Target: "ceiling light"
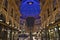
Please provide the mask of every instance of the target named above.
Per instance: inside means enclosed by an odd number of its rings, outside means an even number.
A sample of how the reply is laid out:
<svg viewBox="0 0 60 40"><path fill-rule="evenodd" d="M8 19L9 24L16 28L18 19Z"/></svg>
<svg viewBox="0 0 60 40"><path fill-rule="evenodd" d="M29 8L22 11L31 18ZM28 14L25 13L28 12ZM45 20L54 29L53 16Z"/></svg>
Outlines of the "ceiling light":
<svg viewBox="0 0 60 40"><path fill-rule="evenodd" d="M55 22L50 22L53 24Z"/></svg>
<svg viewBox="0 0 60 40"><path fill-rule="evenodd" d="M0 21L2 21L1 19Z"/></svg>
<svg viewBox="0 0 60 40"><path fill-rule="evenodd" d="M15 28L17 28L16 26Z"/></svg>
<svg viewBox="0 0 60 40"><path fill-rule="evenodd" d="M9 22L5 22L8 24L9 24Z"/></svg>
<svg viewBox="0 0 60 40"><path fill-rule="evenodd" d="M57 30L57 28L54 29Z"/></svg>
<svg viewBox="0 0 60 40"><path fill-rule="evenodd" d="M32 2L26 2L30 5L32 5L34 3Z"/></svg>
<svg viewBox="0 0 60 40"><path fill-rule="evenodd" d="M19 31L21 31L20 29Z"/></svg>
<svg viewBox="0 0 60 40"><path fill-rule="evenodd" d="M50 33L50 30L49 31Z"/></svg>
<svg viewBox="0 0 60 40"><path fill-rule="evenodd" d="M47 26L49 26L48 24Z"/></svg>
<svg viewBox="0 0 60 40"><path fill-rule="evenodd" d="M60 31L60 28L59 29Z"/></svg>

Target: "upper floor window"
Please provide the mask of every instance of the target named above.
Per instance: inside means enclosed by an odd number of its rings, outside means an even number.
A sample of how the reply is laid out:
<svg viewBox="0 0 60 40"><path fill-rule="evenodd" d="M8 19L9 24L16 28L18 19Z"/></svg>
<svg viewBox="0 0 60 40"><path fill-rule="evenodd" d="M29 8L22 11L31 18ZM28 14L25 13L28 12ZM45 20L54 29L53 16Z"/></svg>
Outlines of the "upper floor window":
<svg viewBox="0 0 60 40"><path fill-rule="evenodd" d="M60 19L60 13L57 13L55 17L55 21L59 21Z"/></svg>
<svg viewBox="0 0 60 40"><path fill-rule="evenodd" d="M11 9L11 15L13 18L13 9Z"/></svg>
<svg viewBox="0 0 60 40"><path fill-rule="evenodd" d="M57 1L60 3L60 0Z"/></svg>
<svg viewBox="0 0 60 40"><path fill-rule="evenodd" d="M18 2L20 1L15 1L15 2L18 6Z"/></svg>
<svg viewBox="0 0 60 40"><path fill-rule="evenodd" d="M15 0L15 2L19 9L20 6L20 2L21 4L20 0Z"/></svg>
<svg viewBox="0 0 60 40"><path fill-rule="evenodd" d="M50 16L49 11L49 9L47 9L48 17Z"/></svg>
<svg viewBox="0 0 60 40"><path fill-rule="evenodd" d="M42 5L46 4L45 3L45 0L42 0Z"/></svg>
<svg viewBox="0 0 60 40"><path fill-rule="evenodd" d="M2 4L2 0L0 0L0 6Z"/></svg>
<svg viewBox="0 0 60 40"><path fill-rule="evenodd" d="M46 14L44 14L44 20L46 20Z"/></svg>
<svg viewBox="0 0 60 40"><path fill-rule="evenodd" d="M53 0L53 11L57 10L56 9L56 7L57 3L56 0Z"/></svg>
<svg viewBox="0 0 60 40"><path fill-rule="evenodd" d="M16 21L17 18L17 14L15 12L15 16L14 17Z"/></svg>
<svg viewBox="0 0 60 40"><path fill-rule="evenodd" d="M21 1L23 0L19 0Z"/></svg>
<svg viewBox="0 0 60 40"><path fill-rule="evenodd" d="M7 0L6 0L4 0L3 6L4 4L4 8L7 12L8 2Z"/></svg>

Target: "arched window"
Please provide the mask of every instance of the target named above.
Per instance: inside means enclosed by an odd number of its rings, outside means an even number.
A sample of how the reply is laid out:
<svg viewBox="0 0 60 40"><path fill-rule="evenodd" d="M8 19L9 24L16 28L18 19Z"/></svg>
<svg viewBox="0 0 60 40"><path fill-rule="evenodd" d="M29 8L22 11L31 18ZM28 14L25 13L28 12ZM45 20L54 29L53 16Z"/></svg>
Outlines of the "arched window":
<svg viewBox="0 0 60 40"><path fill-rule="evenodd" d="M53 11L57 10L56 9L57 1L55 0L53 0Z"/></svg>
<svg viewBox="0 0 60 40"><path fill-rule="evenodd" d="M4 3L3 3L5 11L7 11L8 3L8 1L6 0L4 0Z"/></svg>
<svg viewBox="0 0 60 40"><path fill-rule="evenodd" d="M0 14L0 22L4 22L5 24L6 20L5 16L1 13Z"/></svg>

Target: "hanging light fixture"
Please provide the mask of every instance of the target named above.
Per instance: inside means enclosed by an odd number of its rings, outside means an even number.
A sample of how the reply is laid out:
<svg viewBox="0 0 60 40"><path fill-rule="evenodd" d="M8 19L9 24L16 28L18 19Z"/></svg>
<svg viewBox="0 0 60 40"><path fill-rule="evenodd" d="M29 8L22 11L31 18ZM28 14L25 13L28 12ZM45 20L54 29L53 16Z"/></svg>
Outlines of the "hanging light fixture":
<svg viewBox="0 0 60 40"><path fill-rule="evenodd" d="M32 2L26 2L30 5L32 5L34 3Z"/></svg>

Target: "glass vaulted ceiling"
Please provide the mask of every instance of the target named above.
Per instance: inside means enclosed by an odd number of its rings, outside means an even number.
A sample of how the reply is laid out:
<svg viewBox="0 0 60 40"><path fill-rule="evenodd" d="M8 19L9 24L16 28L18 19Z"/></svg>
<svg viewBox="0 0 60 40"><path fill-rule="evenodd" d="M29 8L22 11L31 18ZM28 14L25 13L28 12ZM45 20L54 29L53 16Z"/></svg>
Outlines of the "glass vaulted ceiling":
<svg viewBox="0 0 60 40"><path fill-rule="evenodd" d="M22 0L21 3L20 8L20 12L22 16L20 17L23 18L32 17L39 18L40 10L40 4L39 0Z"/></svg>

